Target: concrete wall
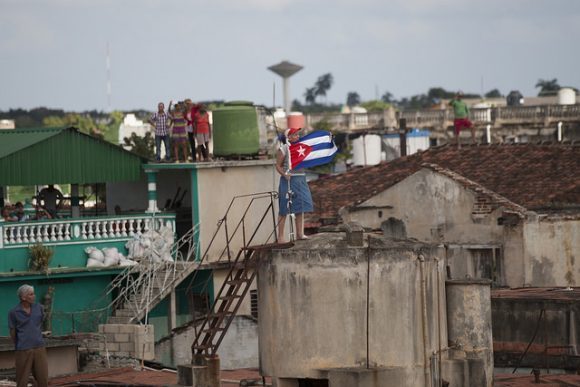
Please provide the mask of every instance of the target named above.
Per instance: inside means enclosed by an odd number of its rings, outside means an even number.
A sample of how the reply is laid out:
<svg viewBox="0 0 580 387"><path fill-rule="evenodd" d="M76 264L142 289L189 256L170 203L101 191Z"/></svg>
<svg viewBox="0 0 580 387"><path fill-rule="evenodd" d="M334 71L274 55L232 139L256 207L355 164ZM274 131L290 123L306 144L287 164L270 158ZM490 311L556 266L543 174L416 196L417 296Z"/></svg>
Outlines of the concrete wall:
<svg viewBox="0 0 580 387"><path fill-rule="evenodd" d="M48 368L48 373L49 377L53 377L77 373L78 371L78 352L79 342L75 340L54 340L50 338L45 338L46 345ZM0 369L4 370L9 369L14 369L15 365L15 355L14 346L11 339L3 337L0 341Z"/></svg>
<svg viewBox="0 0 580 387"><path fill-rule="evenodd" d="M534 286L580 286L580 265L577 261L580 256L580 219L565 219L561 218L549 219L542 219L534 218L525 223L523 231L525 258L527 263L525 273L525 282Z"/></svg>
<svg viewBox="0 0 580 387"><path fill-rule="evenodd" d="M572 298L574 294L578 294L578 290L573 291L548 289L544 291L544 296L513 298L494 297L492 301L492 316L494 348L496 364L502 367L512 367L519 362L521 367L543 367L548 361L546 357L546 346L548 346L549 363L552 368L566 368L570 370L576 370L579 362L578 357L580 350L580 297L576 296L576 300L558 298L563 296ZM521 357L526 348L528 352L523 359ZM528 347L530 341L534 336L534 342Z"/></svg>
<svg viewBox="0 0 580 387"><path fill-rule="evenodd" d="M356 221L366 227L400 232L404 229L406 236L428 242L439 242L451 245L463 246L464 250L486 248L501 248L501 278L493 284L512 287L533 286L572 286L580 284L580 266L575 261L577 253L580 249L580 219L561 217L541 217L531 212L517 224L498 225L498 220L502 216L501 209L497 209L486 215L472 216L476 198L474 194L452 179L427 169L423 169L354 208L340 210L343 222ZM451 269L454 278L477 275L474 259L468 254L455 251L450 254Z"/></svg>
<svg viewBox="0 0 580 387"><path fill-rule="evenodd" d="M384 375L395 374L405 375L397 386L425 386L425 357L430 371L430 356L447 346L444 280L443 249L422 244L388 240L372 237L369 247L348 247L344 241L344 234L319 234L308 241L298 243L290 250L274 250L262 259L258 274L259 306L260 361L264 373L278 378L325 378L343 368L390 368ZM423 295L421 277L425 279L425 299ZM423 323L426 323L425 340L423 343ZM424 264L419 260L420 255L425 257ZM383 380L383 386L389 386L387 380Z"/></svg>
<svg viewBox="0 0 580 387"><path fill-rule="evenodd" d="M200 229L201 253L205 251L217 228L217 223L219 219L223 218L234 196L246 195L277 190L278 183L273 160L258 160L242 162L218 162L201 165L197 171L197 204L199 208L199 217L194 216L194 225L197 221L201 225ZM252 208L246 216L245 231L248 240L270 202L270 199L260 199L254 201ZM231 236L252 198L241 198L236 200L227 220L228 231ZM260 231L257 235L254 244L263 244L273 229L273 222L272 215L268 214ZM209 253L211 260L217 259L225 246L225 240L224 225L216 238ZM243 243L241 229L230 243L234 258ZM277 209L277 201L275 201L275 209Z"/></svg>
<svg viewBox="0 0 580 387"><path fill-rule="evenodd" d="M258 333L257 322L253 319L247 316L237 315L233 320L222 342L218 351L221 367L223 369L255 368L259 367L258 353ZM156 360L162 362L163 364L175 367L182 364L190 364L192 359L191 352L191 346L195 338L195 333L192 325L184 330L177 331L171 338L163 340L155 346L155 354Z"/></svg>
<svg viewBox="0 0 580 387"><path fill-rule="evenodd" d="M355 221L366 227L379 229L382 223L392 217L403 221L407 232L407 236L423 241L471 244L493 244L502 239L503 227L497 225L498 210L488 216L474 220L471 214L475 203L475 195L452 179L427 169L422 169L399 183L365 201L349 212L341 211L344 222Z"/></svg>

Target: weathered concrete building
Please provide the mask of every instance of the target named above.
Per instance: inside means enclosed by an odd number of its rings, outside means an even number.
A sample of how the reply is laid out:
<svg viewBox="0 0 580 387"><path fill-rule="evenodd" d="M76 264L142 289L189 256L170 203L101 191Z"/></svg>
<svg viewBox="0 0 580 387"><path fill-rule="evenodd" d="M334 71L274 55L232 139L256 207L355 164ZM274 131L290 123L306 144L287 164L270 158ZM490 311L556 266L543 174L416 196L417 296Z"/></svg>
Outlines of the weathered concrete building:
<svg viewBox="0 0 580 387"><path fill-rule="evenodd" d="M260 360L262 374L272 376L273 385L280 387L296 387L308 380L330 387L397 386L434 386L444 380L455 386L491 386L493 378L490 291L489 281L445 283L444 250L440 245L401 240L387 239L377 235L363 235L362 231L357 235L338 233L320 234L289 249L272 250L261 257L258 271Z"/></svg>
<svg viewBox="0 0 580 387"><path fill-rule="evenodd" d="M424 152L372 167L353 170L343 174L317 180L311 183L316 212L309 219L312 229L351 221L355 221L371 229L381 229L388 235L416 238L420 241L442 243L446 248L446 260L453 278L489 278L497 286L571 286L580 284L580 267L575 260L576 252L580 250L580 145L543 145L523 144L519 145L492 145L457 148L450 146L436 147Z"/></svg>

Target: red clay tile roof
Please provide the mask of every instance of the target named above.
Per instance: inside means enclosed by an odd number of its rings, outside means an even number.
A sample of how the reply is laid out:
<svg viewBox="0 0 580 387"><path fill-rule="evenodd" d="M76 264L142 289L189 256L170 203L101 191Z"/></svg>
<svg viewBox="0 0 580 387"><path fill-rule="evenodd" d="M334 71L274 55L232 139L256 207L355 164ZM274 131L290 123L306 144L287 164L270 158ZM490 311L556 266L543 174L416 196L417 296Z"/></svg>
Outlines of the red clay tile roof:
<svg viewBox="0 0 580 387"><path fill-rule="evenodd" d="M361 203L401 181L421 169L423 164L435 164L474 182L517 205L530 210L538 210L560 206L580 206L580 145L572 144L498 144L463 146L460 150L451 145L441 146L374 166L363 168L356 168L341 174L322 178L309 183L316 211L307 217L308 223L337 224L339 208Z"/></svg>

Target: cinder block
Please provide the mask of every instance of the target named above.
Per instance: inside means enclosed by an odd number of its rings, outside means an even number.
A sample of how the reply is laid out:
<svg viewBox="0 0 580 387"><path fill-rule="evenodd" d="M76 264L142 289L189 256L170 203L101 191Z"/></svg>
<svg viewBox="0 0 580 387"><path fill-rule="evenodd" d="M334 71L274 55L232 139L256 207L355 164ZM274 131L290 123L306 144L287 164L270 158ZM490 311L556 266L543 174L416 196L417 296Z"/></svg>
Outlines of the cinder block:
<svg viewBox="0 0 580 387"><path fill-rule="evenodd" d="M115 336L118 334L116 333L106 333L105 336L107 342L115 342Z"/></svg>
<svg viewBox="0 0 580 387"><path fill-rule="evenodd" d="M119 329L119 333L123 333L132 334L135 332L135 325L129 324L123 324Z"/></svg>
<svg viewBox="0 0 580 387"><path fill-rule="evenodd" d="M119 344L120 351L129 352L134 352L135 348L135 347L134 343L130 342L123 342Z"/></svg>
<svg viewBox="0 0 580 387"><path fill-rule="evenodd" d="M106 324L99 324L98 327L98 331L99 333L103 333L105 332L105 328Z"/></svg>
<svg viewBox="0 0 580 387"><path fill-rule="evenodd" d="M118 343L110 342L108 343L107 344L107 348L109 351L110 352L118 352L120 349L120 347Z"/></svg>
<svg viewBox="0 0 580 387"><path fill-rule="evenodd" d="M114 335L114 341L120 343L125 343L129 342L129 339L130 335L125 333L118 333Z"/></svg>
<svg viewBox="0 0 580 387"><path fill-rule="evenodd" d="M118 333L119 331L119 329L122 324L105 324L104 327L104 333Z"/></svg>

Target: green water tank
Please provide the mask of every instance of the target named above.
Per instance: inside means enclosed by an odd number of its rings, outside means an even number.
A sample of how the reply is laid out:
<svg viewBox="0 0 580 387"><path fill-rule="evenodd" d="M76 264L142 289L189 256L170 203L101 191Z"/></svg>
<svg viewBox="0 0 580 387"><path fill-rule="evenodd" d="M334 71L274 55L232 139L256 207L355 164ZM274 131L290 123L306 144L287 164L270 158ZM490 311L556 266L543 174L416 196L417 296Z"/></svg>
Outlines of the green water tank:
<svg viewBox="0 0 580 387"><path fill-rule="evenodd" d="M253 155L259 153L259 135L258 118L256 110L252 102L244 101L233 101L223 104L225 105L212 111L213 129L213 152L215 156Z"/></svg>

